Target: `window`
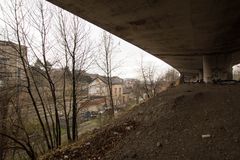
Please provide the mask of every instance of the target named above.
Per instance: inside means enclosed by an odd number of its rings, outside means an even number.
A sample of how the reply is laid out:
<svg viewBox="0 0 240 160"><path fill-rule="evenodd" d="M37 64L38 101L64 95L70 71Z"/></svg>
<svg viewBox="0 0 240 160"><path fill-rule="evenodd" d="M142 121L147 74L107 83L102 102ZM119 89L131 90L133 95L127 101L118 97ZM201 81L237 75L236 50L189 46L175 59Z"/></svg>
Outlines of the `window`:
<svg viewBox="0 0 240 160"><path fill-rule="evenodd" d="M121 88L119 88L119 95L121 95Z"/></svg>
<svg viewBox="0 0 240 160"><path fill-rule="evenodd" d="M116 96L117 94L117 88L113 88L116 90L114 92Z"/></svg>

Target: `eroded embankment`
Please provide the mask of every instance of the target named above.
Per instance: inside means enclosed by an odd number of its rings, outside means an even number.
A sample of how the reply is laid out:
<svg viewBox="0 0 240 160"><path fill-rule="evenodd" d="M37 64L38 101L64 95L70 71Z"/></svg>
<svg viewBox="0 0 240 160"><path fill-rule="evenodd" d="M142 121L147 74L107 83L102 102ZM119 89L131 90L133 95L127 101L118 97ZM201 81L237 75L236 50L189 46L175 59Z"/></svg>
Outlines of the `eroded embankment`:
<svg viewBox="0 0 240 160"><path fill-rule="evenodd" d="M129 113L112 124L99 131L95 131L94 136L90 136L85 142L77 143L56 152L46 159L100 159L109 160L107 159L122 160L134 159L143 160L147 159L152 160L166 159L164 160L179 159L183 160L190 159L215 160L224 159L240 159L240 85L220 85L186 84L168 90L151 99L147 102L136 107Z"/></svg>

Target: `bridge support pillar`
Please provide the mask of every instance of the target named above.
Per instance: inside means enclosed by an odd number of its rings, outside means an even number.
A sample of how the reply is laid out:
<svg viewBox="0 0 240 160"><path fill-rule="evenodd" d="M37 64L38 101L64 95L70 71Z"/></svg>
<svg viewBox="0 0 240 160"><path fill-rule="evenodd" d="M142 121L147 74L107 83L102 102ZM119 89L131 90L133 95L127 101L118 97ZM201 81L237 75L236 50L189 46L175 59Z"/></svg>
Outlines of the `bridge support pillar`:
<svg viewBox="0 0 240 160"><path fill-rule="evenodd" d="M201 69L198 74L198 81L201 82L203 81L203 71Z"/></svg>
<svg viewBox="0 0 240 160"><path fill-rule="evenodd" d="M217 54L219 55L207 55L203 56L203 79L205 83L210 83L216 80L231 80L232 78L232 72L231 59L231 55L221 54Z"/></svg>

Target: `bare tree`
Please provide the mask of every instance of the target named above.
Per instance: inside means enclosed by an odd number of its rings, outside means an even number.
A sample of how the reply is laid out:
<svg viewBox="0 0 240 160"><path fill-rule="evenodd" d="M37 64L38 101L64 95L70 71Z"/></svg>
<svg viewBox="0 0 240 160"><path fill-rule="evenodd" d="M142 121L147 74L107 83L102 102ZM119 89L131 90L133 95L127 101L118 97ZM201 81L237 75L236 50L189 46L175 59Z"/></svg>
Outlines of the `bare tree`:
<svg viewBox="0 0 240 160"><path fill-rule="evenodd" d="M63 99L64 103L63 106L64 112L67 128L67 135L69 141L75 141L78 135L78 131L77 122L78 116L77 116L80 104L81 99L79 91L79 84L80 86L83 75L92 63L92 58L93 58L92 54L93 46L90 40L90 30L82 20L75 16L66 13L61 10L59 13L58 22L58 26L60 35L59 38L64 55L65 59L63 89ZM70 95L71 102L69 108L66 104L66 83L68 71L72 72L71 73L71 79L70 77L71 85L71 97ZM72 115L71 113L72 123L72 135L70 135L69 113L67 108L71 109Z"/></svg>
<svg viewBox="0 0 240 160"><path fill-rule="evenodd" d="M157 92L158 83L157 82L157 78L156 69L154 64L144 64L142 55L141 58L139 71L140 75L140 79L141 79L143 84L142 84L144 92L147 96L147 98L149 98L155 96ZM145 97L142 98L145 99Z"/></svg>
<svg viewBox="0 0 240 160"><path fill-rule="evenodd" d="M60 121L57 103L56 88L55 84L50 72L51 72L51 65L47 59L47 55L52 47L53 44L49 43L49 39L48 41L49 35L50 25L52 18L52 14L46 6L44 2L40 0L37 5L37 9L32 13L31 19L33 23L32 23L37 32L39 33L41 41L41 46L39 52L42 60L41 62L39 57L37 57L44 71L45 72L41 75L46 79L51 94L50 101L51 101L49 105L53 105L54 111L55 120L53 121L52 119L53 129L53 135L55 140L56 146L55 145L53 140L52 139L52 135L47 117L46 116L46 108L41 95L39 91L38 93L38 87L36 87L36 89L40 98L44 112L46 122L46 126L47 126L51 144L53 148L61 145L61 132ZM34 46L32 46L30 42L28 44L32 50L33 54L34 52L36 57L38 53L35 53ZM52 112L50 111L49 113L52 118Z"/></svg>
<svg viewBox="0 0 240 160"><path fill-rule="evenodd" d="M178 71L172 68L173 69L169 69L162 78L164 80L167 82L172 83L178 80L180 76Z"/></svg>
<svg viewBox="0 0 240 160"><path fill-rule="evenodd" d="M112 116L114 116L114 103L113 99L112 82L112 74L116 69L120 67L120 61L114 63L114 52L117 46L115 45L114 40L112 35L104 31L102 34L101 41L101 43L99 47L99 52L96 60L95 61L98 67L102 70L105 75L107 80L107 84L109 95L111 111Z"/></svg>
<svg viewBox="0 0 240 160"><path fill-rule="evenodd" d="M44 122L42 118L39 110L38 101L35 95L35 89L39 89L34 82L32 78L33 76L31 68L27 58L27 50L26 46L28 29L26 25L26 18L30 10L23 9L23 2L18 0L10 0L8 8L9 7L10 11L5 13L4 17L8 17L8 19L0 19L5 23L7 40L16 42L16 45L14 44L11 45L12 49L18 54L19 63L21 63L24 76L24 82L23 84L25 87L34 109L44 137L44 143L46 143L48 149L54 148L49 139L50 134L47 130ZM17 144L16 148L25 150L31 159L36 159L36 153L30 141L30 136L23 122L21 117L19 115L18 121L20 122L16 126L21 133L26 136L24 142L16 136L12 136L7 134L1 133L1 135L7 138ZM37 91L39 98L41 98L39 90ZM19 106L17 104L16 110L19 110Z"/></svg>
<svg viewBox="0 0 240 160"><path fill-rule="evenodd" d="M33 10L25 8L24 4L22 0L9 0L9 11L4 12L5 16L0 18L5 25L4 33L8 41L13 41L11 48L15 51L21 67L21 73L25 77L21 84L22 90L20 91L18 86L15 86L13 91L15 98L6 94L9 99L5 102L1 101L1 108L12 107L11 114L7 117L11 118L5 123L6 116L0 117L4 122L0 131L0 138L7 138L6 146L15 153L16 149L21 157L24 150L31 159L36 159L38 154L59 147L61 144L63 134L61 131L60 117L61 107L62 105L67 126L67 135L69 142L75 141L78 135L77 118L77 114L83 99L79 89L83 75L92 63L92 45L89 36L89 30L81 20L73 16L66 15L63 13L59 14L57 26L59 30L58 34L60 45L59 51L64 55L65 60L61 61L63 71L63 80L61 75L56 79L53 73L55 72L52 66L57 62L48 57L56 50L51 37L51 26L53 21L52 17L53 15L45 5L45 2L41 0L37 1L36 5ZM27 56L27 50L31 52L31 55L38 61L33 67ZM11 127L7 132L2 132L8 123ZM3 150L1 145L0 150L0 157L4 156ZM58 95L58 89L62 87L62 95ZM33 122L28 122L27 117L33 118ZM70 86L71 93L66 93ZM19 103L19 98L23 98L22 103ZM31 129L35 124L37 129ZM2 111L8 113L7 109ZM5 93L0 92L5 97ZM60 81L63 85L59 85ZM9 87L5 89L10 90Z"/></svg>

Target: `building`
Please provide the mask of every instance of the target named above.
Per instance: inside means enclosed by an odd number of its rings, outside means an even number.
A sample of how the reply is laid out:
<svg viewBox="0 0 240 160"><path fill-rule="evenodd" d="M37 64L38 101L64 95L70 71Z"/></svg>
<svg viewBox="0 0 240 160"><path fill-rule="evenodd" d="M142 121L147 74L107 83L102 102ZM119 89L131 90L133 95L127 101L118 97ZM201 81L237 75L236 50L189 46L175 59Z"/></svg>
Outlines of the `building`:
<svg viewBox="0 0 240 160"><path fill-rule="evenodd" d="M93 80L89 85L88 94L90 97L103 96L107 96L108 94L107 84L106 81L99 77L98 77L94 79Z"/></svg>
<svg viewBox="0 0 240 160"><path fill-rule="evenodd" d="M107 79L106 77L98 76L97 78L93 79L93 80L89 85L88 93L89 97L109 97L109 92L107 83ZM123 80L121 78L117 77L112 77L112 90L114 105L119 105L123 103Z"/></svg>
<svg viewBox="0 0 240 160"><path fill-rule="evenodd" d="M128 79L124 79L124 84L126 88L132 88L130 89L135 88L133 87L137 84L135 83L140 83L138 79L130 78L126 78Z"/></svg>
<svg viewBox="0 0 240 160"><path fill-rule="evenodd" d="M128 102L131 96L131 90L126 88L123 88L123 104L129 103Z"/></svg>
<svg viewBox="0 0 240 160"><path fill-rule="evenodd" d="M21 52L27 61L27 47L23 46L21 46L21 50L19 49L18 45L12 42L8 41L0 41L0 86L3 86L7 84L9 85L13 85L17 83L24 78L23 66L19 55L20 51L21 51Z"/></svg>
<svg viewBox="0 0 240 160"><path fill-rule="evenodd" d="M19 89L19 85L21 81L19 80L23 79L23 75L22 70L23 70L22 63L20 63L19 54L19 46L11 42L5 41L0 41L0 131L3 133L7 134L9 129L9 114L11 117L11 121L15 121L15 116L9 111L13 110L9 108L13 106L10 102L14 102L14 99L16 102L16 106L20 101L18 96L19 94L15 94L16 91L18 93ZM0 144L1 142L0 150L8 146L8 142L7 140L4 136L0 136ZM27 56L27 50L25 46L21 47L25 57ZM16 95L16 99L15 100L15 95ZM14 111L15 113L15 109L13 109Z"/></svg>

